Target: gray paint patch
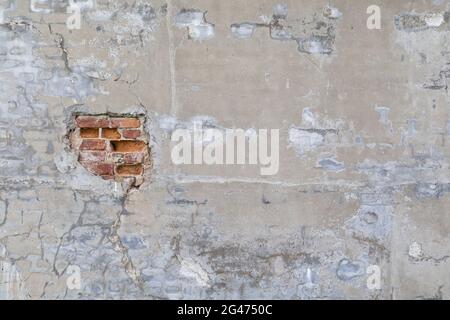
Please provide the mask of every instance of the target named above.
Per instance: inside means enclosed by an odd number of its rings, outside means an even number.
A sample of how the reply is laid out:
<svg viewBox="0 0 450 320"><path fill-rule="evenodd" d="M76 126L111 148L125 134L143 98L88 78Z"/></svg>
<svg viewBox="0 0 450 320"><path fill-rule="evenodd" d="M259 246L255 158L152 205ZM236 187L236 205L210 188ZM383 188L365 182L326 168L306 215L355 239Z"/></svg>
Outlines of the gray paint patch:
<svg viewBox="0 0 450 320"><path fill-rule="evenodd" d="M415 32L424 31L430 29L441 30L445 30L445 27L448 26L448 19L445 17L448 16L448 12L431 12L423 13L411 12L407 12L396 16L394 21L397 29L401 31L410 32Z"/></svg>
<svg viewBox="0 0 450 320"><path fill-rule="evenodd" d="M365 271L362 266L359 262L353 262L347 259L342 259L339 263L336 272L337 277L341 280L346 281L352 280L354 278L362 276L365 272Z"/></svg>
<svg viewBox="0 0 450 320"><path fill-rule="evenodd" d="M182 28L188 28L188 38L197 41L202 41L212 39L215 35L215 29L214 25L206 21L205 17L206 13L202 11L195 9L182 9L174 18L174 23L177 27Z"/></svg>
<svg viewBox="0 0 450 320"><path fill-rule="evenodd" d="M305 24L304 19L288 17L288 7L283 4L278 4L273 7L273 11L271 19L266 19L263 23L249 22L235 23L230 26L231 33L235 38L242 39L249 39L257 28L263 28L268 29L270 38L277 41L296 41L299 52L310 54L329 55L334 51L334 47L336 22L343 14L336 8L328 6L324 8L321 14L314 15L313 22Z"/></svg>
<svg viewBox="0 0 450 320"><path fill-rule="evenodd" d="M339 172L344 170L345 168L344 164L332 158L323 158L325 159L321 159L318 161L318 165L322 168L328 171Z"/></svg>
<svg viewBox="0 0 450 320"><path fill-rule="evenodd" d="M231 27L231 32L234 37L240 39L245 39L250 38L253 34L257 27L256 24L252 23L241 23L237 24L232 24Z"/></svg>

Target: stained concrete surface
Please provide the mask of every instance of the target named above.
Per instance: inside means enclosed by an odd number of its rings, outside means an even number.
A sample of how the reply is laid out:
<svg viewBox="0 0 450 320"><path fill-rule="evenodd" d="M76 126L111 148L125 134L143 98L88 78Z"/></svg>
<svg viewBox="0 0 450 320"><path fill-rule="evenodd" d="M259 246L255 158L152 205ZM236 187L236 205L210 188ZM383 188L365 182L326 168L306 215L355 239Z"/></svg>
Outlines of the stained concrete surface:
<svg viewBox="0 0 450 320"><path fill-rule="evenodd" d="M450 216L450 192L449 152L450 120L448 85L450 74L450 6L448 1L377 1L381 11L381 29L367 29L367 7L376 3L364 0L302 1L110 0L83 0L81 28L72 30L66 26L68 0L0 0L0 299L260 299L448 299L450 295ZM101 114L106 113L144 114L154 162L138 189L91 175L78 162L68 143L67 134L73 113ZM261 176L257 165L173 166L170 156L170 135L176 127L190 128L198 122L221 128L280 129L280 171L274 176ZM370 266L377 266L381 272L379 289L368 286ZM74 267L79 271L79 288L68 286Z"/></svg>

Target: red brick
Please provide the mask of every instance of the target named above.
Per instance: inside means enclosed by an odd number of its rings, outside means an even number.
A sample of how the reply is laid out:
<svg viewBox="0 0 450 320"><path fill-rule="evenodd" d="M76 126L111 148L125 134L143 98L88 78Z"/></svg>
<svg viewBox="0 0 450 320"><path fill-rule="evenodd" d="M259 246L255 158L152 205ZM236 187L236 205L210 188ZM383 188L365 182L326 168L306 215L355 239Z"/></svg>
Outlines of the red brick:
<svg viewBox="0 0 450 320"><path fill-rule="evenodd" d="M112 139L120 139L121 137L121 136L117 129L106 128L102 128L102 136L103 138Z"/></svg>
<svg viewBox="0 0 450 320"><path fill-rule="evenodd" d="M127 139L134 139L138 138L141 134L141 131L139 130L123 130L122 132L122 136Z"/></svg>
<svg viewBox="0 0 450 320"><path fill-rule="evenodd" d="M107 163L89 162L81 162L82 165L90 172L96 175L103 176L113 176L114 174L114 165L112 164Z"/></svg>
<svg viewBox="0 0 450 320"><path fill-rule="evenodd" d="M112 147L115 152L128 152L133 153L143 151L145 146L145 142L141 141L123 140L114 140L116 141L111 141Z"/></svg>
<svg viewBox="0 0 450 320"><path fill-rule="evenodd" d="M140 120L136 118L111 118L110 121L110 128L136 128L140 127Z"/></svg>
<svg viewBox="0 0 450 320"><path fill-rule="evenodd" d="M97 128L80 128L80 137L83 138L98 138L99 136L99 129Z"/></svg>
<svg viewBox="0 0 450 320"><path fill-rule="evenodd" d="M142 163L144 159L144 157L143 153L126 153L128 154L124 154L124 156L123 160L125 164L131 164Z"/></svg>
<svg viewBox="0 0 450 320"><path fill-rule="evenodd" d="M86 139L88 140L83 140L80 146L80 150L103 150L106 148L106 144L104 140L98 139Z"/></svg>
<svg viewBox="0 0 450 320"><path fill-rule="evenodd" d="M79 155L79 161L82 162L101 162L105 161L106 152L102 151L81 151Z"/></svg>
<svg viewBox="0 0 450 320"><path fill-rule="evenodd" d="M110 123L109 119L92 116L78 116L76 119L76 123L78 127L83 128L94 128L109 127Z"/></svg>
<svg viewBox="0 0 450 320"><path fill-rule="evenodd" d="M142 171L143 169L141 164L136 164L132 165L120 165L116 167L116 173L121 176L134 176L142 174Z"/></svg>
<svg viewBox="0 0 450 320"><path fill-rule="evenodd" d="M144 159L144 157L143 153L113 153L113 160L118 163L125 164L133 164L142 163Z"/></svg>

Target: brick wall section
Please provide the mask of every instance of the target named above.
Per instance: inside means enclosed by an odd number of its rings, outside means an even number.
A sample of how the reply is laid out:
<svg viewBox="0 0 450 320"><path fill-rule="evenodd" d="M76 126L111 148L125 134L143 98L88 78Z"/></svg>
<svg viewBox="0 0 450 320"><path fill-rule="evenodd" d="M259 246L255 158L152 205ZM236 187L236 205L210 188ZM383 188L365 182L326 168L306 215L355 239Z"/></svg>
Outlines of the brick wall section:
<svg viewBox="0 0 450 320"><path fill-rule="evenodd" d="M146 136L143 132L143 118L135 117L113 117L105 115L79 115L74 118L75 129L72 133L71 138L71 144L72 148L78 151L78 160L88 171L105 179L114 179L119 181L127 177L135 178L142 177L145 165L150 163L150 156L148 144L146 140Z"/></svg>

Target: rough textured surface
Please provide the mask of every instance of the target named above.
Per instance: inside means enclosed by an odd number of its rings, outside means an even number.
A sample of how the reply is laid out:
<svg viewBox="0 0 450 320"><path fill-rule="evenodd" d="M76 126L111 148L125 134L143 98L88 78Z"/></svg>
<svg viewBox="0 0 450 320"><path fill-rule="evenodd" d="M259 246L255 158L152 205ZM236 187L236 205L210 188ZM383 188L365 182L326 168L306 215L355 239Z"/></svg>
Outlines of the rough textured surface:
<svg viewBox="0 0 450 320"><path fill-rule="evenodd" d="M351 299L450 298L450 234L450 185L449 156L450 119L448 85L450 77L450 9L445 1L381 0L381 30L368 30L366 22L371 1L325 0L250 1L163 0L83 0L81 29L69 30L66 25L68 1L0 0L0 299L33 298L183 299L202 298ZM152 156L152 168L143 172L143 183L138 187L92 175L80 164L68 138L74 114L114 114L143 115ZM262 177L256 165L175 166L170 160L170 135L177 128L190 129L197 123L216 128L280 129L280 168L277 175ZM381 289L370 289L367 284L369 266L378 266L381 271ZM75 266L80 272L80 288L67 286ZM135 166L118 169L124 174L137 173Z"/></svg>

